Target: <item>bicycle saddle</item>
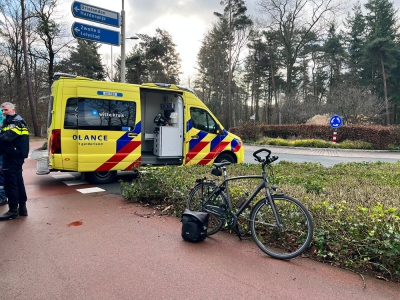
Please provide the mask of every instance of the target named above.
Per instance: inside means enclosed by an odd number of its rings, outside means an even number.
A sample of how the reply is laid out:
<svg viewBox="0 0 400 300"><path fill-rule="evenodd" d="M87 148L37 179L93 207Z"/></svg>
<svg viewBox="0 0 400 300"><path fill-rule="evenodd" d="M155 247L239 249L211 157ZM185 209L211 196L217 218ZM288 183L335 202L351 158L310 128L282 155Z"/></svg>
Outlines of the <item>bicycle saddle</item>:
<svg viewBox="0 0 400 300"><path fill-rule="evenodd" d="M213 165L218 168L229 165L232 163L230 162L222 162L220 163L214 163Z"/></svg>

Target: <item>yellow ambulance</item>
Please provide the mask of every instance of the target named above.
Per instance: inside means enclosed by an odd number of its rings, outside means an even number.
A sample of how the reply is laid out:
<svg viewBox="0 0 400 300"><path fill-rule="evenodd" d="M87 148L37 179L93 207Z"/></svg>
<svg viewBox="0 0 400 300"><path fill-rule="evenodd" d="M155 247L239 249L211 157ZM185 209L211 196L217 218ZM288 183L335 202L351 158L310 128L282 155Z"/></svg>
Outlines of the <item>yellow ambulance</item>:
<svg viewBox="0 0 400 300"><path fill-rule="evenodd" d="M78 76L60 73L55 73L48 113L48 159L38 162L36 174L41 175L56 171L81 172L87 181L94 183L106 183L115 180L117 171L136 170L143 166L190 165L194 164L209 165L215 162L228 161L241 164L244 160L244 150L242 140L237 136L225 130L219 121L197 96L193 90L172 84L146 83L140 85L123 83L98 81Z"/></svg>

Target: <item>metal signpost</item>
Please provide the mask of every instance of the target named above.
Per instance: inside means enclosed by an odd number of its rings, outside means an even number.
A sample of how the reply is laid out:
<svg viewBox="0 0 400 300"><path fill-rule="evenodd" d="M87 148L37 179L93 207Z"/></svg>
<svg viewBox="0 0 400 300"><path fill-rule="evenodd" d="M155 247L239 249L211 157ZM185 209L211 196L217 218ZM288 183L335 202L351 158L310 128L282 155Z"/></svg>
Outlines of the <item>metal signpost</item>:
<svg viewBox="0 0 400 300"><path fill-rule="evenodd" d="M71 27L72 33L74 37L102 43L118 46L121 44L121 40L119 31L115 31L86 24L77 22L74 22Z"/></svg>
<svg viewBox="0 0 400 300"><path fill-rule="evenodd" d="M112 11L101 8L76 1L72 2L71 10L74 17L83 19L116 27L121 27L121 32L110 30L81 23L74 22L71 29L74 37L117 46L121 46L121 82L125 82L125 19L124 0L122 0L122 8L121 15L117 12Z"/></svg>
<svg viewBox="0 0 400 300"><path fill-rule="evenodd" d="M89 5L74 0L71 7L72 13L74 17L83 19L107 25L116 27L120 27L121 23L120 13Z"/></svg>
<svg viewBox="0 0 400 300"><path fill-rule="evenodd" d="M333 134L333 143L336 143L337 137L337 133L336 129L340 127L343 123L343 121L341 117L337 115L335 115L330 118L330 126L335 130Z"/></svg>

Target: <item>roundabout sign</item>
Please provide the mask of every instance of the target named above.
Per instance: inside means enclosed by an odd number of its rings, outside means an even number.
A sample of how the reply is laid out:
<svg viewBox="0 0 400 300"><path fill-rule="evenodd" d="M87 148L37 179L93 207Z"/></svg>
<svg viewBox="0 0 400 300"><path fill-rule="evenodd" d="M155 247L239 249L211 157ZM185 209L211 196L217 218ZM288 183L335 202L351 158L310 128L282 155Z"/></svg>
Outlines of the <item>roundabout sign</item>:
<svg viewBox="0 0 400 300"><path fill-rule="evenodd" d="M330 126L335 129L339 128L343 123L343 121L341 117L337 115L335 115L330 118Z"/></svg>

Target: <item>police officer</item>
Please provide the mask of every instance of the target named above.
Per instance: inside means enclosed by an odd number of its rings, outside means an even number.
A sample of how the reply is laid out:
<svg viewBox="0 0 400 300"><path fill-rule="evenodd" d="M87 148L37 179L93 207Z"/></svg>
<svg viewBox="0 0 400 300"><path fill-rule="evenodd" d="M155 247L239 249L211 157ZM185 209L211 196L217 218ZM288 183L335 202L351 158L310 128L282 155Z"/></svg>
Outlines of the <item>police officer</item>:
<svg viewBox="0 0 400 300"><path fill-rule="evenodd" d="M22 174L22 166L24 162L24 159L28 157L29 149L29 134L25 120L22 117L15 113L15 105L9 102L1 104L2 111L5 118L3 122L3 127L0 133L0 155L3 155L4 189L8 199L9 211L0 217L0 221L3 220L17 219L21 216L27 216L28 214L26 206L27 197Z"/></svg>
<svg viewBox="0 0 400 300"><path fill-rule="evenodd" d="M4 191L4 176L2 170L2 157L0 154L0 205L4 205L8 203L7 201L7 197ZM3 123L4 117L4 115L3 117L1 110L0 113L0 131Z"/></svg>

